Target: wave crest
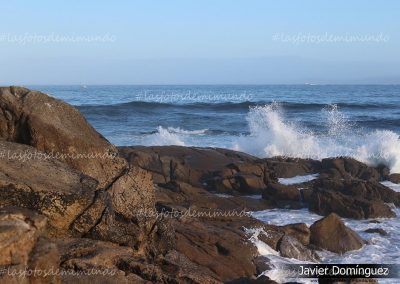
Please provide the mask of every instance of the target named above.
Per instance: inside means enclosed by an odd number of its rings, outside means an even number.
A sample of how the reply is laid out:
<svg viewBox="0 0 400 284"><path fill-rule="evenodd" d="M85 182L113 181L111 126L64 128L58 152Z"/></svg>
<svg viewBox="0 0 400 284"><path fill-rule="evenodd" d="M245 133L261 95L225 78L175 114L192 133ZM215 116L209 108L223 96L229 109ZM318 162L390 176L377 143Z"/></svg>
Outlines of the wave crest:
<svg viewBox="0 0 400 284"><path fill-rule="evenodd" d="M283 156L300 158L319 159L331 157L348 156L372 166L377 166L382 164L388 166L392 172L400 172L400 142L398 134L392 131L386 130L377 130L367 133L361 131L351 124L345 115L339 111L337 105L331 105L323 109L322 113L324 122L327 129L325 133L316 134L298 124L284 120L282 108L277 102L270 105L251 107L246 118L250 131L250 135L239 137L234 146L235 150L243 151L261 157Z"/></svg>

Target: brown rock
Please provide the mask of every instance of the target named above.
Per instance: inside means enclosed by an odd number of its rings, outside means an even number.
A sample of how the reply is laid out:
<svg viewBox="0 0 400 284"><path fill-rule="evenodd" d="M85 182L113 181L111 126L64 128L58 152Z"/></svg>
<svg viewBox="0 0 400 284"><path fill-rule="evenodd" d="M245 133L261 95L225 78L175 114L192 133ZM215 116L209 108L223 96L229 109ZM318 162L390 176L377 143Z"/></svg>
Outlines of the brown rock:
<svg viewBox="0 0 400 284"><path fill-rule="evenodd" d="M188 282L193 283L222 283L216 279L207 275L204 269L191 262L184 256L175 251L170 251L165 257L161 256L152 263L137 255L135 251L128 247L124 247L111 243L91 240L90 239L57 239L56 241L61 254L62 264L61 269L67 273L63 274L63 283L87 283L92 281L96 281L100 283L184 283ZM73 272L81 272L77 275ZM86 274L91 271L92 274ZM97 273L93 275L93 271Z"/></svg>
<svg viewBox="0 0 400 284"><path fill-rule="evenodd" d="M374 200L378 200L387 203L393 203L398 206L400 206L400 193L396 192L389 188L383 185L376 181L367 181L351 179L352 180L345 180L323 179L321 178L314 181L313 184L314 189L323 189L338 192L351 197L356 197L365 199L370 201Z"/></svg>
<svg viewBox="0 0 400 284"><path fill-rule="evenodd" d="M289 258L292 258L304 261L318 262L319 258L317 254L311 250L306 247L295 238L288 235L285 235L280 241L279 246L279 250L281 254L281 256Z"/></svg>
<svg viewBox="0 0 400 284"><path fill-rule="evenodd" d="M122 172L126 165L124 160L117 157L117 149L90 126L80 112L68 104L40 92L33 91L20 87L1 87L0 92L0 137L5 140L30 145L41 151L51 154L58 159L67 163L85 174L99 180L99 187L105 187L117 176Z"/></svg>
<svg viewBox="0 0 400 284"><path fill-rule="evenodd" d="M121 156L125 157L131 165L136 165L152 173L155 183L159 184L166 184L172 182L183 182L199 188L203 188L212 191L242 195L246 195L260 193L269 181L276 179L270 171L266 167L264 162L250 155L230 150L215 148L199 148L191 147L171 146L149 147L138 146L134 147L119 147Z"/></svg>
<svg viewBox="0 0 400 284"><path fill-rule="evenodd" d="M370 201L362 198L349 196L333 190L314 190L309 199L309 210L318 214L326 216L331 213L335 213L342 217L357 219L363 219L383 217L396 217L395 213L390 208L387 204L379 200L372 200Z"/></svg>
<svg viewBox="0 0 400 284"><path fill-rule="evenodd" d="M262 228L266 233L265 238L265 242L273 248L277 246L279 240L283 234L278 227L266 225L251 218L238 217L234 218L210 218L183 218L174 222L177 240L176 245L176 249L194 263L207 269L209 275L217 275L218 279L224 282L232 281L241 277L252 278L256 276L257 270L255 259L258 254L256 249L253 244L249 241L250 236L246 233L244 228Z"/></svg>
<svg viewBox="0 0 400 284"><path fill-rule="evenodd" d="M58 268L59 263L58 252L53 243L40 236L46 233L46 227L47 221L45 217L26 209L14 207L5 207L0 210L0 245L2 249L0 251L0 265L7 268L7 272L0 275L0 282L5 283L61 283L58 275L44 275L51 271L55 272ZM35 271L35 273L29 273L29 271Z"/></svg>
<svg viewBox="0 0 400 284"><path fill-rule="evenodd" d="M26 264L29 259L29 254L35 246L37 238L43 233L46 228L46 218L34 212L28 210L15 207L5 207L0 210L0 242L1 246L0 255L0 265L4 266L7 265Z"/></svg>
<svg viewBox="0 0 400 284"><path fill-rule="evenodd" d="M278 207L286 207L288 206L292 208L299 208L303 207L301 200L301 193L296 187L292 186L284 185L277 183L269 183L266 189L262 193L262 198L271 201Z"/></svg>
<svg viewBox="0 0 400 284"><path fill-rule="evenodd" d="M296 223L294 224L290 224L283 226L280 227L285 233L286 234L291 236L297 239L299 242L305 246L309 245L310 239L310 231L308 227L305 223Z"/></svg>
<svg viewBox="0 0 400 284"><path fill-rule="evenodd" d="M305 159L293 158L289 158L276 157L272 158L262 159L266 163L266 167L275 174L276 177L281 178L290 178L296 176L306 175L315 173L320 171L321 165L320 161Z"/></svg>
<svg viewBox="0 0 400 284"><path fill-rule="evenodd" d="M400 182L400 174L392 174L389 176L389 180L394 183L399 184Z"/></svg>
<svg viewBox="0 0 400 284"><path fill-rule="evenodd" d="M360 179L370 181L378 181L383 179L382 173L388 172L381 168L376 169L368 166L354 159L345 157L341 157L339 158L330 158L322 160L322 164L321 177L326 178L326 177L340 180L341 179Z"/></svg>
<svg viewBox="0 0 400 284"><path fill-rule="evenodd" d="M53 283L61 283L61 278L59 274L54 273L59 269L60 263L60 257L58 249L55 243L50 240L46 238L40 237L37 242L35 247L31 254L28 266L32 269L39 271L30 277L30 283L34 284Z"/></svg>
<svg viewBox="0 0 400 284"><path fill-rule="evenodd" d="M49 225L59 231L53 232L58 234L67 231L72 222L90 205L94 197L97 182L93 179L84 175L61 162L56 160L49 160L38 158L33 158L25 161L16 157L23 157L24 154L35 152L38 157L41 153L29 146L13 143L0 141L0 151L7 153L7 158L0 159L0 206L6 206L11 205L35 210L48 217Z"/></svg>
<svg viewBox="0 0 400 284"><path fill-rule="evenodd" d="M333 213L317 221L310 227L311 235L310 239L310 243L320 248L328 250L337 253L344 253L348 251L360 249L363 246L364 242L358 235L358 234L349 228L345 226L340 217Z"/></svg>

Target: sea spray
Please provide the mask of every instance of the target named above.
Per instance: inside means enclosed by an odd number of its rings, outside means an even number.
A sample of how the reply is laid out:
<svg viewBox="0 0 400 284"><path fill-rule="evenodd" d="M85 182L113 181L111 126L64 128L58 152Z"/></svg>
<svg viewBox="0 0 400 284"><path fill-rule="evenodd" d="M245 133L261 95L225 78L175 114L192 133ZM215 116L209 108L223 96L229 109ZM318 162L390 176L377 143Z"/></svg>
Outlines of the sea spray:
<svg viewBox="0 0 400 284"><path fill-rule="evenodd" d="M340 112L336 105L330 105L324 108L321 113L322 122L325 123L325 132L316 134L297 123L289 122L284 120L284 113L282 107L277 103L262 106L251 107L246 118L250 132L250 134L238 138L233 147L236 150L243 151L261 157L285 156L288 157L312 159L323 159L323 158L344 156L351 157L372 166L385 165L389 167L392 173L396 173L400 172L400 140L398 135L392 131L386 130L377 130L370 132L357 128L356 124L351 124L344 114Z"/></svg>
<svg viewBox="0 0 400 284"><path fill-rule="evenodd" d="M157 146L172 145L185 146L184 140L183 142L181 138L177 133L175 133L171 132L161 126L157 127L157 132L148 136L144 137L143 142L144 145L151 146Z"/></svg>
<svg viewBox="0 0 400 284"><path fill-rule="evenodd" d="M320 154L314 155L315 153L320 151L317 138L310 132L306 131L295 124L283 121L282 109L278 103L271 103L273 104L262 106L251 107L246 118L250 131L250 135L240 137L234 147L234 149L243 151L261 157L281 156L298 157L319 158Z"/></svg>

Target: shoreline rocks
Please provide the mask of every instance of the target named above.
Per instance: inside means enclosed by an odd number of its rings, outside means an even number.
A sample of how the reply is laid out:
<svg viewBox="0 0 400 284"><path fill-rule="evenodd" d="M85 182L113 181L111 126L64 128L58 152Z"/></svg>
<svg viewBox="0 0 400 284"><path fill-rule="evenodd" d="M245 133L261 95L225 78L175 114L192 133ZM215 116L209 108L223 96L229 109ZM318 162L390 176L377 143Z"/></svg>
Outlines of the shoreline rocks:
<svg viewBox="0 0 400 284"><path fill-rule="evenodd" d="M86 283L96 281L100 283L223 283L275 283L265 277L257 278L267 266L261 259L249 231L259 231L258 240L283 257L319 262L315 249L328 249L339 253L358 248L364 242L333 213L351 218L394 217L393 213L386 203L392 202L399 207L399 194L377 182L390 177L385 167L372 168L348 158L329 159L318 161L277 157L260 159L247 154L225 149L171 146L157 147L116 147L94 130L74 107L42 93L19 87L0 87L0 244L4 249L0 255L0 264L16 271L34 267L44 270L57 269L71 272L64 275L37 276L24 279L25 283ZM247 212L276 208L307 208L323 215L330 215L314 223L310 228L305 224L291 224L284 226L268 225L250 216ZM277 179L319 173L319 179L298 185L280 185ZM91 269L106 270L114 275L86 275ZM0 275L0 280L16 282L6 275ZM332 201L340 205L327 206Z"/></svg>

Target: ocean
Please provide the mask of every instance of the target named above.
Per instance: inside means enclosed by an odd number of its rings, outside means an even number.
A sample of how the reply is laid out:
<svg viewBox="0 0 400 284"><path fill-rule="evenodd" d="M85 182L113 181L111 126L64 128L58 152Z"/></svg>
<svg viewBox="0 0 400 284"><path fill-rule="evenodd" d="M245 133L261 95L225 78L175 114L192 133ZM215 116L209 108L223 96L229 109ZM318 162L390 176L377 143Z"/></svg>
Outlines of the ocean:
<svg viewBox="0 0 400 284"><path fill-rule="evenodd" d="M342 156L351 156L370 165L386 164L393 173L400 173L400 85L256 85L226 86L29 86L30 88L42 91L76 106L93 126L110 141L117 145L179 145L209 147L224 147L249 153L259 157L284 156L320 159L327 157ZM347 224L369 242L361 250L348 252L342 255L325 252L321 253L322 261L330 263L399 263L400 256L399 217L388 219L379 219L379 223L372 223L368 220L356 220L344 219ZM252 213L255 217L267 223L279 225L300 222L310 224L322 217L304 210L294 210L274 209ZM257 240L257 231L251 239L258 248L260 253L266 255L276 263L295 262L278 256ZM364 233L367 228L381 228L388 232L388 236ZM278 269L266 272L273 280L282 280ZM384 184L400 192L400 186L388 182ZM380 283L397 283L393 280L385 280ZM304 178L298 177L293 179L301 182ZM399 208L393 208L399 216Z"/></svg>
<svg viewBox="0 0 400 284"><path fill-rule="evenodd" d="M261 157L268 157L276 155L317 159L336 156L350 156L371 165L386 164L393 172L400 172L400 85L313 85L221 85L199 86L182 85L152 86L29 86L61 99L77 107L97 130L113 143L120 146L137 145L177 145L227 148L242 151Z"/></svg>

